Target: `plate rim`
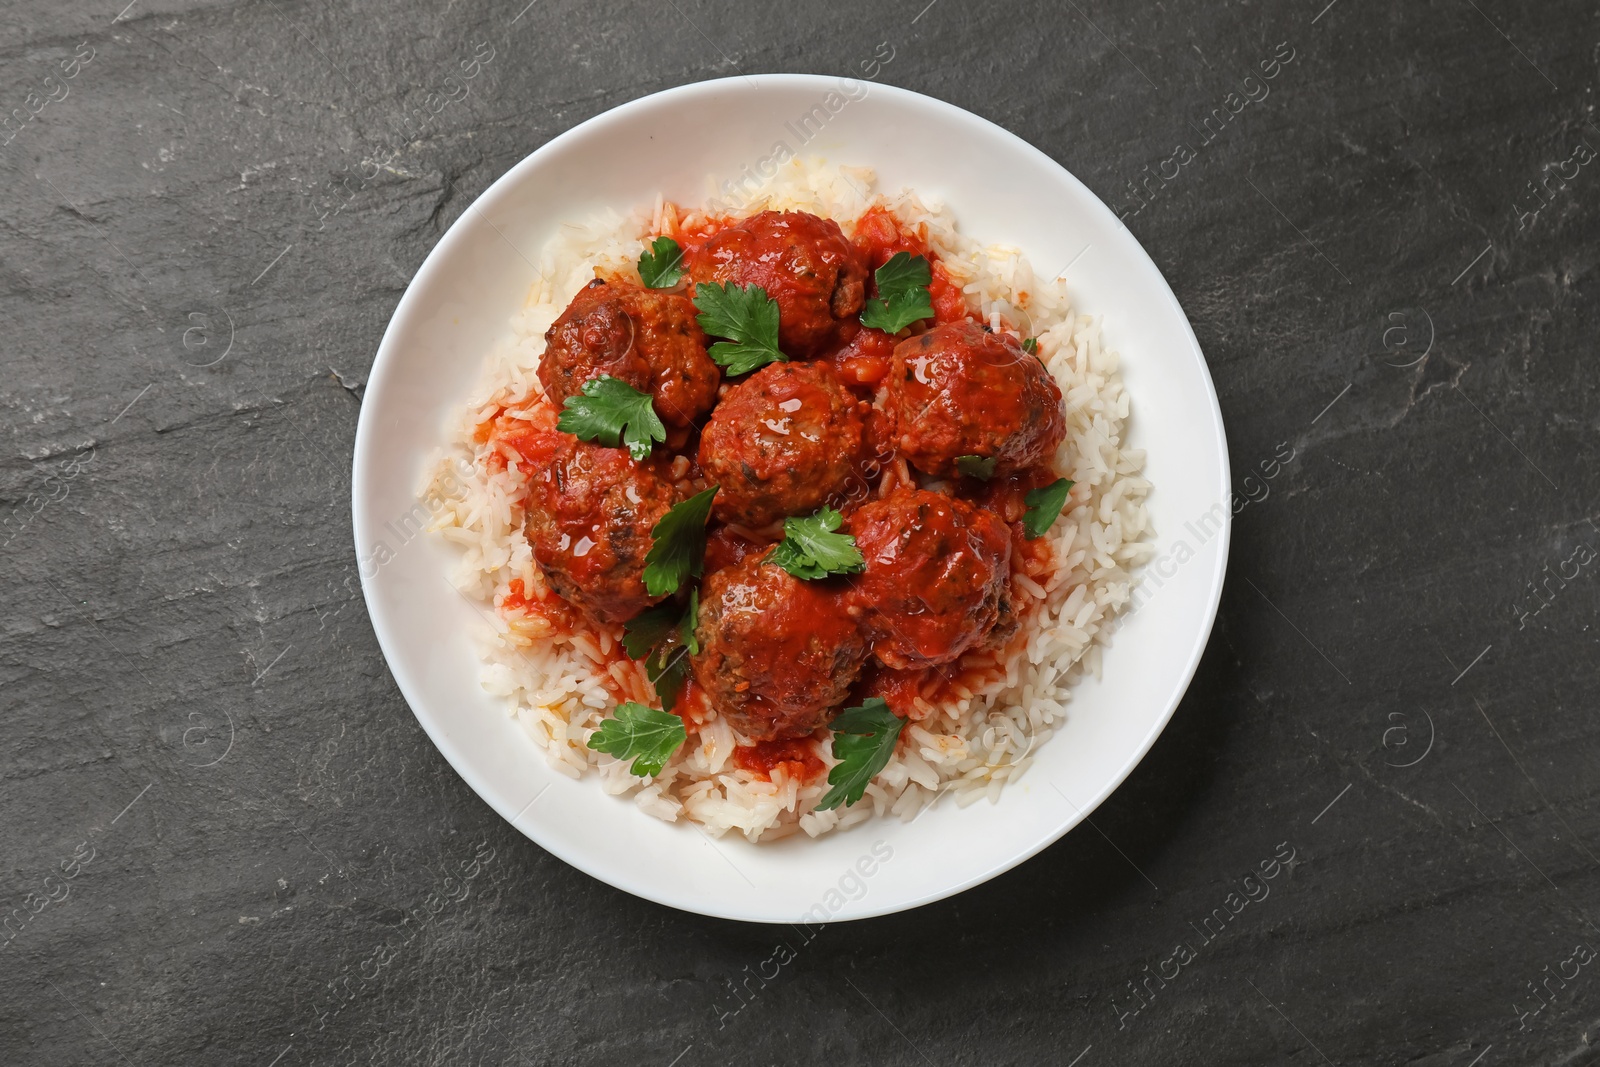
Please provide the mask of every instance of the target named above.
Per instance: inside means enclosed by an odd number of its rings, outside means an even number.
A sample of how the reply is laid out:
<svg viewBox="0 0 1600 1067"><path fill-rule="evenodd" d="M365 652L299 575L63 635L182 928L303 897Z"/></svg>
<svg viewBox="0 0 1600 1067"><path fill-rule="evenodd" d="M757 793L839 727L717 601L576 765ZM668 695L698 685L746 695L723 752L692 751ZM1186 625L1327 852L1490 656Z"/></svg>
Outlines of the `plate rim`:
<svg viewBox="0 0 1600 1067"><path fill-rule="evenodd" d="M1086 802L1078 805L1057 827L1005 861L922 895L827 918L828 923L875 918L919 908L964 892L1012 870L1060 840L1090 816L1139 766L1171 721L1194 679L1219 614L1230 550L1233 519L1230 458L1225 423L1209 365L1190 320L1158 265L1140 240L1096 193L1046 152L996 122L942 99L890 84L811 73L766 73L713 78L674 86L638 97L596 114L554 136L516 162L471 200L424 257L390 316L369 371L354 438L351 492L352 534L366 611L389 673L412 714L440 754L481 801L532 843L588 876L627 893L676 910L725 920L770 925L790 925L793 919L709 909L694 899L675 898L652 890L647 880L622 883L593 873L574 851L548 841L518 822L523 812L502 803L444 729L417 710L422 701L404 668L396 670L396 638L375 607L378 568L370 578L361 565L363 538L376 524L363 505L377 416L369 398L389 390L402 331L396 325L411 316L421 293L455 244L466 239L464 222L475 210L487 220L482 208L509 194L529 170L597 127L679 98L721 91L738 82L824 89L851 83L867 86L870 94L882 94L943 113L945 117L984 128L1062 176L1092 207L1128 234L1158 284L1154 292L1175 312L1200 370L1220 464L1223 521L1214 539L1217 559L1208 578L1211 591L1202 626L1197 627L1177 684L1165 707L1120 769Z"/></svg>

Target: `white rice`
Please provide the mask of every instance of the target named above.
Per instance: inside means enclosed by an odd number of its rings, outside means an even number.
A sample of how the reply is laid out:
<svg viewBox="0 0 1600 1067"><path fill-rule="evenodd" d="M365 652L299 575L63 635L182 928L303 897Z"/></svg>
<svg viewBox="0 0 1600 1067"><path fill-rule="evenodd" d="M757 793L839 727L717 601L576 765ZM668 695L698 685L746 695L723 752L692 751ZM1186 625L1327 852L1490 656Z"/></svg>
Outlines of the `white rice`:
<svg viewBox="0 0 1600 1067"><path fill-rule="evenodd" d="M1006 322L1039 339L1039 353L1065 395L1068 431L1054 465L1076 483L1061 517L1047 536L1056 564L1044 583L1019 573L1012 586L1023 629L1006 651L971 653L946 669L958 698L906 727L898 753L850 809L812 811L827 787L824 774L803 785L776 770L770 782L736 767L731 757L739 739L726 721L712 716L655 779L640 779L620 760L588 749L586 742L620 698L657 703L637 664L616 662L620 628L575 636L553 632L544 619L497 607L515 579L529 596L550 596L522 532L524 471L493 471L473 431L503 408L514 417L542 395L536 374L546 330L598 268L630 276L649 235L696 228L697 215L659 199L650 210L566 224L543 251L538 267L542 276L488 358L482 386L452 436L449 450L424 492L438 508L432 528L462 551L452 578L465 595L483 604L483 685L518 720L555 769L574 778L593 773L608 794L631 797L640 810L667 821L690 819L714 837L735 829L751 840L773 840L801 830L812 836L887 814L910 820L945 791L962 806L997 793L1027 770L1034 749L1063 724L1074 679L1083 671L1099 676L1100 650L1114 617L1129 601L1134 569L1151 555L1142 451L1121 447L1130 411L1115 352L1101 348L1099 321L1074 313L1063 285L1036 277L1019 248L979 245L958 232L951 211L907 192L877 197L872 170L792 160L741 215L769 209L806 211L837 220L846 230L874 201L884 203L905 224L921 229L948 273L963 284L969 307L998 329ZM828 743L814 745L824 764L833 765Z"/></svg>

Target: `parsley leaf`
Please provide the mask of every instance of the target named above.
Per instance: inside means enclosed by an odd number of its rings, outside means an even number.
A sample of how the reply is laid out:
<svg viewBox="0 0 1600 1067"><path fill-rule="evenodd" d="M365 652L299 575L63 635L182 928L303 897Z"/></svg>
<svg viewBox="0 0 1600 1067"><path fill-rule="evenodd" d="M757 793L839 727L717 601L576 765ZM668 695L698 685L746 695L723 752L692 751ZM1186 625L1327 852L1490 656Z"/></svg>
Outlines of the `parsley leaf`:
<svg viewBox="0 0 1600 1067"><path fill-rule="evenodd" d="M648 659L645 665L647 677L655 687L664 709L670 712L675 706L689 674L689 653L685 646L675 645Z"/></svg>
<svg viewBox="0 0 1600 1067"><path fill-rule="evenodd" d="M1038 342L1036 337L1030 337L1022 340L1022 348L1030 354L1038 355Z"/></svg>
<svg viewBox="0 0 1600 1067"><path fill-rule="evenodd" d="M676 603L670 601L658 605L640 614L624 624L623 647L630 659L639 660L647 656L679 626L679 613Z"/></svg>
<svg viewBox="0 0 1600 1067"><path fill-rule="evenodd" d="M1060 513L1074 484L1071 480L1060 478L1049 485L1029 491L1024 498L1027 509L1023 519L1027 540L1037 539L1050 529Z"/></svg>
<svg viewBox="0 0 1600 1067"><path fill-rule="evenodd" d="M677 284L684 272L682 262L683 253L677 242L669 237L662 236L655 239L649 249L640 255L638 262L638 270L644 285L650 288L669 288Z"/></svg>
<svg viewBox="0 0 1600 1067"><path fill-rule="evenodd" d="M843 521L839 512L825 507L809 518L793 517L785 519L785 538L774 550L769 560L795 577L805 580L819 579L829 575L857 573L864 569L864 561L853 536L835 532Z"/></svg>
<svg viewBox="0 0 1600 1067"><path fill-rule="evenodd" d="M956 458L956 465L959 473L964 476L987 481L993 476L997 462L997 457L990 457L986 458L975 455L963 455Z"/></svg>
<svg viewBox="0 0 1600 1067"><path fill-rule="evenodd" d="M652 529L653 545L647 554L643 580L650 596L659 596L676 592L686 577L699 577L703 572L706 537L706 523L718 485L712 487L672 507Z"/></svg>
<svg viewBox="0 0 1600 1067"><path fill-rule="evenodd" d="M694 303L699 312L697 322L708 335L729 339L714 343L708 350L709 356L731 376L744 374L774 361L786 361L787 357L778 349L779 307L763 287L706 282L696 285Z"/></svg>
<svg viewBox="0 0 1600 1067"><path fill-rule="evenodd" d="M817 810L828 810L843 805L849 807L860 800L868 783L882 770L894 753L897 740L906 722L892 712L882 697L870 697L857 707L844 709L831 725L833 733L832 754L839 762L829 771L828 782L831 788L817 805Z"/></svg>
<svg viewBox="0 0 1600 1067"><path fill-rule="evenodd" d="M890 334L897 333L913 323L934 315L929 288L932 280L931 265L925 256L913 256L903 251L897 253L874 273L879 296L868 301L860 318L864 326L881 329Z"/></svg>
<svg viewBox="0 0 1600 1067"><path fill-rule="evenodd" d="M588 739L588 748L624 759L632 758L631 772L639 777L657 776L686 739L686 731L682 719L674 715L633 702L624 702L618 706L614 717L604 721L598 731Z"/></svg>
<svg viewBox="0 0 1600 1067"><path fill-rule="evenodd" d="M690 654L699 654L700 646L695 633L697 627L698 613L698 588L691 588L688 606L679 624L679 641L681 645L687 648Z"/></svg>
<svg viewBox="0 0 1600 1067"><path fill-rule="evenodd" d="M881 297L889 298L920 288L926 289L931 283L932 277L930 261L923 255L913 256L906 251L896 252L884 265L873 272Z"/></svg>
<svg viewBox="0 0 1600 1067"><path fill-rule="evenodd" d="M699 652L700 646L694 632L698 613L698 589L691 589L687 609L680 613L677 603L667 602L646 611L625 624L623 644L628 656L635 660L645 659L646 675L655 687L664 711L672 711L689 673L689 656Z"/></svg>
<svg viewBox="0 0 1600 1067"><path fill-rule="evenodd" d="M636 461L647 459L654 441L666 441L665 427L653 409L651 397L620 380L606 374L584 382L581 394L567 397L556 428L586 441L596 441L610 447L618 446L620 438Z"/></svg>

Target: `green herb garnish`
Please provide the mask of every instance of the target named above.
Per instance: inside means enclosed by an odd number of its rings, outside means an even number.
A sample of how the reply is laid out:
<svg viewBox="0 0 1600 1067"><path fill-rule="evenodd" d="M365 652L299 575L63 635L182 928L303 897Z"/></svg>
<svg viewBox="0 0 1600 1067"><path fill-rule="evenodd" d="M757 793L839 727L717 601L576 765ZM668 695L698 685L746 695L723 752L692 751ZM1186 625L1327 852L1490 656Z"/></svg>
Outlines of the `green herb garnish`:
<svg viewBox="0 0 1600 1067"><path fill-rule="evenodd" d="M604 721L598 731L588 739L588 748L624 759L632 758L631 773L641 777L656 776L686 739L686 731L682 720L677 716L633 702L624 702L617 707L614 717Z"/></svg>
<svg viewBox="0 0 1600 1067"><path fill-rule="evenodd" d="M890 334L897 333L913 323L934 316L930 291L932 276L930 263L925 256L913 256L903 251L896 254L873 274L877 283L878 297L868 300L861 316L863 326L881 329Z"/></svg>
<svg viewBox="0 0 1600 1067"><path fill-rule="evenodd" d="M997 462L997 457L982 457L975 455L964 455L957 457L956 464L959 473L964 476L987 481L993 476Z"/></svg>
<svg viewBox="0 0 1600 1067"><path fill-rule="evenodd" d="M883 697L870 697L860 706L846 709L830 724L833 732L832 755L839 762L829 771L828 782L831 787L817 806L817 810L828 810L843 805L849 807L860 800L868 783L884 768L894 753L897 740L906 722L891 711Z"/></svg>
<svg viewBox="0 0 1600 1067"><path fill-rule="evenodd" d="M1061 478L1046 486L1029 491L1024 498L1027 510L1022 520L1028 541L1039 538L1051 527L1059 515L1074 484L1071 480Z"/></svg>
<svg viewBox="0 0 1600 1067"><path fill-rule="evenodd" d="M613 448L624 442L634 460L642 461L649 455L653 443L666 441L665 427L653 409L651 396L614 377L603 375L583 383L581 394L567 397L557 423L557 429L572 434L582 440L595 441Z"/></svg>
<svg viewBox="0 0 1600 1067"><path fill-rule="evenodd" d="M790 517L785 520L785 538L773 551L769 562L781 567L796 578L813 580L832 575L856 573L863 569L864 561L852 535L835 533L843 521L839 512L825 507L811 517Z"/></svg>
<svg viewBox="0 0 1600 1067"><path fill-rule="evenodd" d="M706 282L696 285L694 302L699 312L697 322L709 336L729 339L714 343L708 350L709 356L731 376L744 374L772 362L788 360L778 347L779 325L779 307L762 287Z"/></svg>
<svg viewBox="0 0 1600 1067"><path fill-rule="evenodd" d="M688 649L691 654L697 654L701 651L695 632L697 627L698 605L698 589L691 589L688 606L679 624L679 638L680 644Z"/></svg>
<svg viewBox="0 0 1600 1067"><path fill-rule="evenodd" d="M689 673L689 656L700 652L695 632L698 610L698 589L691 589L687 609L680 613L677 603L666 602L641 614L625 624L623 646L630 658L645 661L646 675L655 687L664 711L672 711Z"/></svg>
<svg viewBox="0 0 1600 1067"><path fill-rule="evenodd" d="M681 248L673 238L662 236L653 241L650 249L641 254L638 261L638 271L645 286L652 288L668 288L676 285L684 273L682 263L683 254Z"/></svg>
<svg viewBox="0 0 1600 1067"><path fill-rule="evenodd" d="M650 596L661 596L676 592L686 577L698 577L703 573L704 557L707 536L705 526L718 485L712 487L672 507L652 529L653 544L646 556L646 566L642 576Z"/></svg>
<svg viewBox="0 0 1600 1067"><path fill-rule="evenodd" d="M646 675L655 688L665 710L670 712L675 706L689 675L689 651L685 646L677 645L652 657L645 662Z"/></svg>
<svg viewBox="0 0 1600 1067"><path fill-rule="evenodd" d="M639 660L644 658L677 630L680 620L680 614L677 604L669 601L643 612L624 624L623 647L630 659Z"/></svg>
<svg viewBox="0 0 1600 1067"><path fill-rule="evenodd" d="M1022 341L1022 348L1030 354L1038 355L1038 342L1036 337L1029 337Z"/></svg>

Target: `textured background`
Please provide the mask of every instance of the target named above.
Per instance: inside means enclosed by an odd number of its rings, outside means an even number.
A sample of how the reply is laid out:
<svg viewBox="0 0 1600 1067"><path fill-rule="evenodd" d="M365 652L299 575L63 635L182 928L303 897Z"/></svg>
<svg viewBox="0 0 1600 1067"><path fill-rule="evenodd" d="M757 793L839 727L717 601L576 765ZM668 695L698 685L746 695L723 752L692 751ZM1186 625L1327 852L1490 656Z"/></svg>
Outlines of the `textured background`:
<svg viewBox="0 0 1600 1067"><path fill-rule="evenodd" d="M833 2L775 7L724 0L624 4L570 0L134 0L6 0L0 44L0 176L0 716L0 1062L7 1064L873 1064L1577 1064L1600 1059L1600 949L1595 717L1600 550L1595 379L1600 129L1593 116L1600 9L1578 0L1168 2ZM957 898L907 914L800 935L674 913L613 891L544 854L481 804L431 746L388 678L360 598L347 506L352 439L371 357L408 278L467 202L526 153L584 118L654 90L743 70L856 74L881 42L894 50L878 77L974 109L1042 147L1126 216L1191 315L1222 397L1242 507L1219 622L1195 683L1161 742L1093 820L1025 866ZM1212 941L1197 926L1274 852L1295 857ZM431 97L463 60L484 56L464 98ZM1184 941L1197 951L1170 982L1142 984ZM1239 113L1206 145L1200 128L1233 94ZM1245 80L1282 47L1294 55L1268 83Z"/></svg>

